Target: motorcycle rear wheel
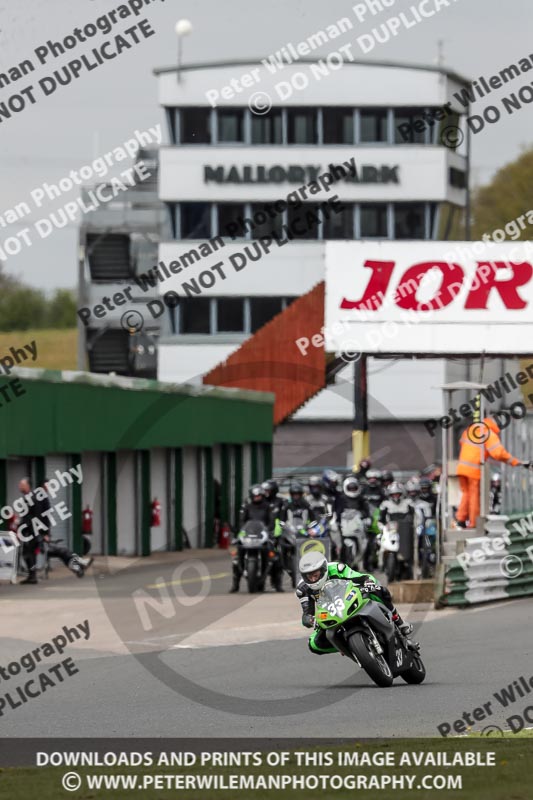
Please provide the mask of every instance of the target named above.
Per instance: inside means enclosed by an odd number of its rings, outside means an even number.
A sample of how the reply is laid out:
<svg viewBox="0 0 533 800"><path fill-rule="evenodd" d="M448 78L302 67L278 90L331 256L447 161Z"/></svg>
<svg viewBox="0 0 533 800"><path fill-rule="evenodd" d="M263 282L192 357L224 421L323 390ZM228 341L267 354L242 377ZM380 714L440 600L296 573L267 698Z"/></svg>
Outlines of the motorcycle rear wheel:
<svg viewBox="0 0 533 800"><path fill-rule="evenodd" d="M383 687L388 687L392 685L393 681L393 676L390 668L383 655L377 654L373 648L371 639L369 634L363 631L359 631L349 636L349 646L363 668L376 685Z"/></svg>

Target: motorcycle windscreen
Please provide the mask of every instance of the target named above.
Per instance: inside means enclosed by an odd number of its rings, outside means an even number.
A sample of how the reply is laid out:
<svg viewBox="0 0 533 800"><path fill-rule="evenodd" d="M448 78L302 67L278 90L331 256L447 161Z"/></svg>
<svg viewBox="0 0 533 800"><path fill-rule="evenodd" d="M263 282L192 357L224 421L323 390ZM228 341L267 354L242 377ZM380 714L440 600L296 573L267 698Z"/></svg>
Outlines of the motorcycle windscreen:
<svg viewBox="0 0 533 800"><path fill-rule="evenodd" d="M249 520L244 524L243 530L247 535L258 536L260 537L265 529L265 524L257 520Z"/></svg>
<svg viewBox="0 0 533 800"><path fill-rule="evenodd" d="M406 562L413 563L414 555L414 539L413 524L411 520L407 519L397 520L399 537L400 539L399 552Z"/></svg>

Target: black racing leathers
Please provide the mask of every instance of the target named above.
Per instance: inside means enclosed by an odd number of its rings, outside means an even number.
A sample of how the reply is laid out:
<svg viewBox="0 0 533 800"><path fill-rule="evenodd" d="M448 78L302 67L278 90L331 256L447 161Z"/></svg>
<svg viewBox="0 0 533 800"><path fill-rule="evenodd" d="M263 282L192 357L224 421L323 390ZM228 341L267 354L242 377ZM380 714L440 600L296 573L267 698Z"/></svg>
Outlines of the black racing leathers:
<svg viewBox="0 0 533 800"><path fill-rule="evenodd" d="M325 494L321 493L316 494L308 493L305 498L310 507L314 519L316 520L329 515L331 512L331 508L329 504L329 499Z"/></svg>
<svg viewBox="0 0 533 800"><path fill-rule="evenodd" d="M378 508L385 499L385 495L383 491L380 486L375 486L365 485L363 488L364 497L368 504L372 513L372 509Z"/></svg>
<svg viewBox="0 0 533 800"><path fill-rule="evenodd" d="M251 501L243 503L240 510L239 517L239 530L241 530L246 522L256 520L264 523L268 529L270 528L271 522L271 511L269 502L265 499L258 503L256 503Z"/></svg>
<svg viewBox="0 0 533 800"><path fill-rule="evenodd" d="M436 515L437 497L433 492L421 492L419 495L419 499L427 503L431 506L433 518Z"/></svg>
<svg viewBox="0 0 533 800"><path fill-rule="evenodd" d="M366 518L370 516L370 512L367 500L366 499L362 492L356 497L352 498L343 493L341 496L341 512L347 509L352 509L360 512L363 518Z"/></svg>

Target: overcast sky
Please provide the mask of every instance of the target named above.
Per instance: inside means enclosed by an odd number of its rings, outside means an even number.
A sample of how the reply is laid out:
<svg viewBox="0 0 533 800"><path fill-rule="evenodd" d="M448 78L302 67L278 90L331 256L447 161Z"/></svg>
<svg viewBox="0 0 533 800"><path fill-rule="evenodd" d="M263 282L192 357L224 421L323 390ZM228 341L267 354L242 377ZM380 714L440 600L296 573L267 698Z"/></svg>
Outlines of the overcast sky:
<svg viewBox="0 0 533 800"><path fill-rule="evenodd" d="M0 215L24 199L44 181L53 182L124 142L135 129L145 129L165 120L157 102L157 81L151 70L176 62L175 22L181 18L190 18L195 30L184 42L184 62L265 56L289 42L296 43L344 16L353 18L353 2L312 0L155 0L137 20L146 17L157 34L95 70L82 73L79 79L47 98L36 92L38 102L0 124ZM470 79L491 75L533 53L531 38L533 11L531 0L449 0L450 7L408 30L401 29L396 38L375 48L367 59L436 64L439 38L443 40L445 65ZM34 49L50 40L61 40L76 27L84 25L120 5L119 0L0 0L0 72L4 73L27 57L36 62ZM28 246L7 261L5 269L33 285L49 289L77 285L77 228L74 224ZM528 106L473 138L473 183L486 183L496 170L533 143L531 128L533 106ZM400 11L407 9L421 0L397 0L393 7L361 24L336 42L344 45ZM69 60L62 56L0 91L0 104ZM123 20L108 36L100 35L72 50L72 59L136 22L132 18ZM16 227L0 228L0 242L23 226L22 220ZM533 71L516 81L513 91L533 80ZM45 207L45 213L55 209L53 204ZM32 220L40 218L35 208Z"/></svg>

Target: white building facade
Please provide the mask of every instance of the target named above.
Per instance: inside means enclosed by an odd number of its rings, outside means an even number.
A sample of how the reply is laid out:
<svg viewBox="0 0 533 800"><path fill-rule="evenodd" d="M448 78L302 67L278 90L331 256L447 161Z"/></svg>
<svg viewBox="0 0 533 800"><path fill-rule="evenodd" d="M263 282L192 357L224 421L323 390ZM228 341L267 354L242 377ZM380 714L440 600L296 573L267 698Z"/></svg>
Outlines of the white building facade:
<svg viewBox="0 0 533 800"><path fill-rule="evenodd" d="M468 193L468 163L461 96L466 81L442 69L372 62L346 63L342 69L310 82L305 90L280 91L280 82L296 87L302 68L310 73L313 62L299 61L273 73L260 62L206 64L157 70L160 102L167 112L170 145L161 149L159 197L171 210L172 239L159 244L159 259L168 269L159 285L161 327L157 378L167 382L201 381L203 375L226 358L252 334L294 300L324 279L325 242L333 240L419 240L452 238L463 215ZM338 383L312 399L278 430L273 460L279 466L310 464L347 464L353 408L350 364L337 377ZM401 420L415 438L425 418L442 415L442 395L432 388L446 381L445 362L441 358L419 362L369 359L369 409L371 428L376 430L379 451L380 428L389 435L394 420ZM282 232L302 210L313 212L335 194L343 210L308 226L288 244L252 260L259 238ZM347 177L273 216L257 214L331 170L332 165L344 165ZM250 89L241 88L250 73Z"/></svg>

